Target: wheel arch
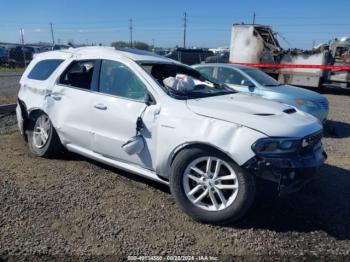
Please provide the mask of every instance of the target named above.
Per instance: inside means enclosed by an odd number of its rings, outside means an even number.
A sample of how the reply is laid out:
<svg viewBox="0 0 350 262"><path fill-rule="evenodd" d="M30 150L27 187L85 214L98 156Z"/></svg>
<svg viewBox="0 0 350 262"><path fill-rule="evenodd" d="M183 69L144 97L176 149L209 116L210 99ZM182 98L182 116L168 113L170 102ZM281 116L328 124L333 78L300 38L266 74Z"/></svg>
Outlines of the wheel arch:
<svg viewBox="0 0 350 262"><path fill-rule="evenodd" d="M187 142L180 145L175 148L170 155L168 162L168 168L170 168L178 154L184 150L186 150L194 148L199 148L218 153L223 154L233 161L235 163L238 165L236 161L234 160L230 154L213 145L209 143L201 142L196 141L198 142Z"/></svg>

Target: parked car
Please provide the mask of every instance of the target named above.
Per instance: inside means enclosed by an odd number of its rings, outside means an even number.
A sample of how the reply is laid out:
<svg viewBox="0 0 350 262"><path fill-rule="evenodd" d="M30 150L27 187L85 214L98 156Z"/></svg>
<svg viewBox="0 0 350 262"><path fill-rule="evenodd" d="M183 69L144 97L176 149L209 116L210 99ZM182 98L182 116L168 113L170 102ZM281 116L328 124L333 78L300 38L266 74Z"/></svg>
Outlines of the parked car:
<svg viewBox="0 0 350 262"><path fill-rule="evenodd" d="M210 56L205 59L205 63L228 63L229 61L229 52L222 52L220 53L219 53L213 56Z"/></svg>
<svg viewBox="0 0 350 262"><path fill-rule="evenodd" d="M69 45L61 44L55 44L54 47L53 45L51 50L62 50L69 49L70 47Z"/></svg>
<svg viewBox="0 0 350 262"><path fill-rule="evenodd" d="M213 55L213 52L211 51L206 50L202 49L190 49L178 48L174 50L165 55L165 57L175 60L188 65L199 64L197 63L205 62L206 58Z"/></svg>
<svg viewBox="0 0 350 262"><path fill-rule="evenodd" d="M9 63L13 66L22 66L22 67L28 64L33 58L34 54L39 53L40 51L40 49L36 47L26 46L17 46L15 47L10 49L9 54Z"/></svg>
<svg viewBox="0 0 350 262"><path fill-rule="evenodd" d="M27 68L21 79L16 112L20 131L28 142L31 153L37 156L47 157L60 153L62 146L69 150L112 166L129 171L165 184L169 184L172 193L181 209L195 219L210 223L228 223L238 219L244 215L254 200L256 185L260 179L272 181L281 193L297 191L316 174L316 168L323 164L326 156L321 144L322 126L314 117L284 104L246 95L207 79L194 69L172 60L139 50L122 51L104 47L88 47L82 48L48 52L37 55Z"/></svg>
<svg viewBox="0 0 350 262"><path fill-rule="evenodd" d="M0 65L7 64L8 62L8 53L6 48L2 47L0 47Z"/></svg>
<svg viewBox="0 0 350 262"><path fill-rule="evenodd" d="M291 105L303 111L311 114L317 118L322 122L326 120L329 110L329 104L327 98L316 92L304 89L299 87L288 85L283 85L262 71L255 68L241 65L227 64L206 64L192 66L206 76L219 82L224 83L238 91L249 94L259 96Z"/></svg>

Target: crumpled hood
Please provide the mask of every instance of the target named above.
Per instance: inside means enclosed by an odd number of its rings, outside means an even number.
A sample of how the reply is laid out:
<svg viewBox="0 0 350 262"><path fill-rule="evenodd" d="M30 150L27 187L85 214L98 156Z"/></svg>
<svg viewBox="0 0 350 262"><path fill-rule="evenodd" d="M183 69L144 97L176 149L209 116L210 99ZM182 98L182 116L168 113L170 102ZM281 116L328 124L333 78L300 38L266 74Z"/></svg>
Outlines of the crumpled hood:
<svg viewBox="0 0 350 262"><path fill-rule="evenodd" d="M291 106L284 104L240 93L235 94L197 99L187 100L187 105L190 110L197 114L208 117L230 122L252 128L269 136L288 137L302 137L318 131L322 129L322 126L318 120L312 116L298 110L293 113L286 113L285 110L294 109Z"/></svg>

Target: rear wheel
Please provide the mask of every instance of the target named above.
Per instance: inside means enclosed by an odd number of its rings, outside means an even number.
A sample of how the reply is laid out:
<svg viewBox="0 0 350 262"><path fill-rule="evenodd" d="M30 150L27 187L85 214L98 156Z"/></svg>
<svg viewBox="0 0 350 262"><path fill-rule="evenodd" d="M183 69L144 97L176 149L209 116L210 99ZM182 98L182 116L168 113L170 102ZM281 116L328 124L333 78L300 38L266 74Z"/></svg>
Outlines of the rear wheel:
<svg viewBox="0 0 350 262"><path fill-rule="evenodd" d="M46 157L52 156L60 152L62 148L59 138L48 116L44 113L39 113L30 121L30 125L27 133L28 135L28 142L29 148L32 153L37 156Z"/></svg>
<svg viewBox="0 0 350 262"><path fill-rule="evenodd" d="M224 154L215 150L207 150L199 148L186 149L178 154L172 166L172 174L170 180L171 191L181 209L190 216L196 220L202 221L206 223L223 224L236 221L244 215L253 202L255 194L255 178L243 170L228 157Z"/></svg>

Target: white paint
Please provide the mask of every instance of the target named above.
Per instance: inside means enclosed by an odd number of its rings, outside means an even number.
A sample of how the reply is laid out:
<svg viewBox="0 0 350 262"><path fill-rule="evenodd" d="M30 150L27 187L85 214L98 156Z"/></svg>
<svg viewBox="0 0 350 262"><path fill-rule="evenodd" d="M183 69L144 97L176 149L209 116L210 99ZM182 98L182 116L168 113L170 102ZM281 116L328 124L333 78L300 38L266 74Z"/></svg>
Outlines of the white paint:
<svg viewBox="0 0 350 262"><path fill-rule="evenodd" d="M160 63L179 63L165 58L148 54L133 54L100 47L98 48L83 48L54 52L49 52L38 55L31 63L21 79L21 88L18 95L19 99L25 103L29 112L35 109L40 109L48 114L64 146L68 149L99 161L137 173L148 177L157 180L157 174L165 177L169 177L170 163L171 159L175 152L188 144L197 143L209 145L223 151L239 165L243 164L255 155L250 146L258 139L269 136L300 137L310 134L323 128L316 119L299 111L290 115L281 112L291 107L286 105L252 97L238 93L230 95L188 100L177 100L167 95L150 75L140 67L136 61L152 61ZM92 91L88 91L57 84L58 78L72 61L81 59L106 59L118 61L131 69L144 84L155 100L156 104L148 106L143 102L110 95L106 95ZM28 80L27 76L33 65L44 58L61 58L66 59L47 81ZM128 155L121 146L136 134L136 120L143 111L144 128L141 133L144 139L144 148L140 154ZM257 116L256 113L271 113L273 116ZM104 110L95 107L97 103L103 105Z"/></svg>
<svg viewBox="0 0 350 262"><path fill-rule="evenodd" d="M280 62L282 64L299 64L304 65L302 64L309 65L325 65L327 61L326 60L326 53L324 52L320 52L322 53L317 53L309 55L303 54L293 55L293 56L289 54L284 54ZM324 71L322 69L302 68L288 68L286 69L280 69L281 74L282 72L288 72L311 73L316 74L318 73L320 74Z"/></svg>
<svg viewBox="0 0 350 262"><path fill-rule="evenodd" d="M230 62L251 63L260 63L260 58L264 48L263 40L255 36L254 35L254 26L244 25L246 26L233 26L232 31L230 49Z"/></svg>

